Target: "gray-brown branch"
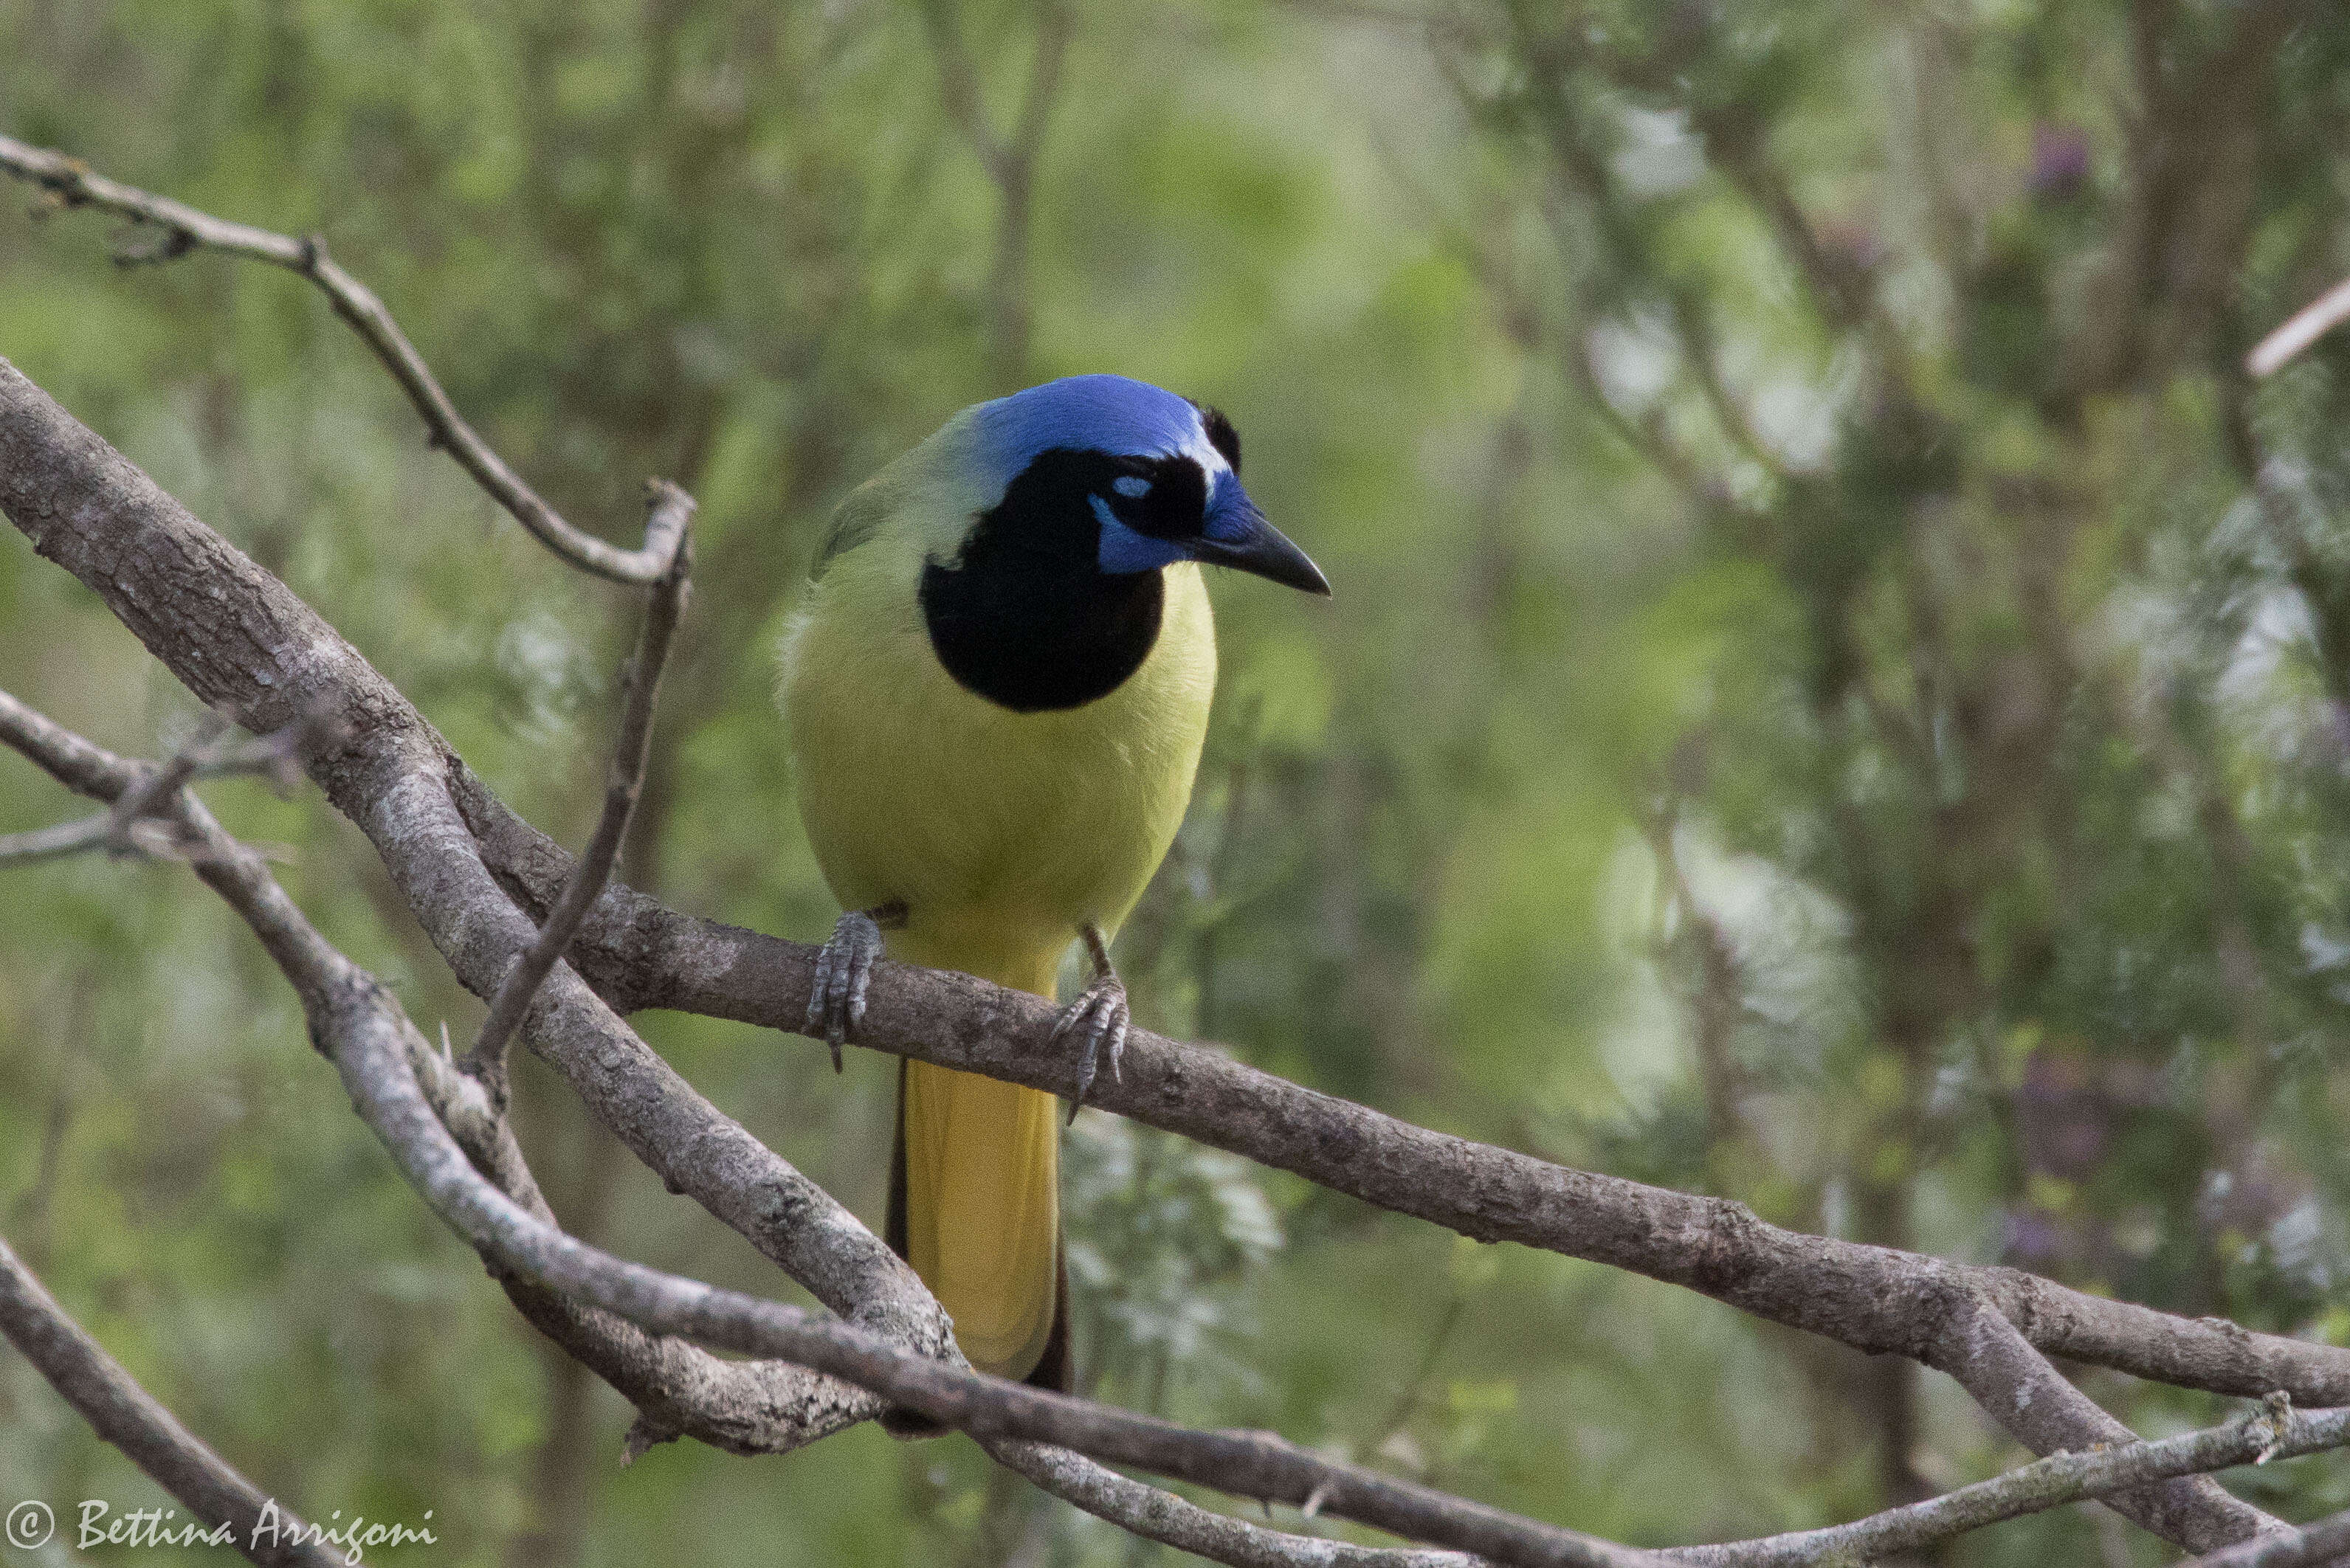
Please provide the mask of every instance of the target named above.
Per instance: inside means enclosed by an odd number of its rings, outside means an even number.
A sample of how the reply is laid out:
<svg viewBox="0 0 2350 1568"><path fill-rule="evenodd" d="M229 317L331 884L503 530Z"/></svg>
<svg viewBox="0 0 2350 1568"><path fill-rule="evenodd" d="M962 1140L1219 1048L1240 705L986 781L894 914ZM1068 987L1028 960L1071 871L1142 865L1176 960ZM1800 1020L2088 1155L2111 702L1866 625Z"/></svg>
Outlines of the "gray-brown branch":
<svg viewBox="0 0 2350 1568"><path fill-rule="evenodd" d="M658 693L672 638L689 595L691 550L688 530L695 503L683 490L664 481L648 486L648 535L674 532L679 541L669 569L651 588L626 675L623 715L608 776L604 804L596 828L539 932L499 986L473 1048L470 1070L492 1085L494 1097L503 1104L506 1084L505 1046L551 968L558 961L609 877L642 791L650 753Z"/></svg>
<svg viewBox="0 0 2350 1568"><path fill-rule="evenodd" d="M498 1269L499 1282L526 1319L637 1405L639 1416L630 1433L630 1457L651 1443L686 1435L739 1455L785 1452L878 1414L884 1401L866 1391L783 1361L726 1361L673 1335L650 1334L633 1323ZM1240 1568L1473 1568L1478 1560L1458 1553L1358 1547L1283 1532L1214 1512L1060 1449L1022 1439L998 1438L987 1444L990 1453L1044 1490L1138 1534ZM551 1227L556 1221L505 1122L481 1085L406 1032L410 1068L432 1110L479 1171L534 1218ZM157 771L114 756L0 692L0 738L72 789L117 805L140 793ZM280 923L269 901L231 880L232 902L265 926ZM117 1429L108 1404L78 1401L104 1436ZM150 1468L167 1484L176 1467L168 1454ZM110 814L99 815L90 839L102 842Z"/></svg>
<svg viewBox="0 0 2350 1568"><path fill-rule="evenodd" d="M1429 1131L1244 1067L1216 1052L1136 1033L1120 1082L1098 1086L1101 1105L1484 1240L1511 1240L1639 1272L1856 1346L1955 1367L1960 1352L1921 1303L1969 1296L1990 1303L2038 1350L2220 1392L2259 1395L2281 1388L2306 1406L2350 1403L2350 1354L2090 1297L2030 1276L1784 1231L1763 1224L1742 1206L1645 1187ZM343 739L314 744L304 760L334 804L369 833L411 907L466 984L488 995L536 929L505 894L538 913L551 907L573 870L570 858L505 810L394 690L279 583L209 531L19 376L0 369L0 504L43 553L76 572L201 699L227 704L250 729L272 729L310 703L338 714ZM797 1278L832 1281L818 1296L844 1312L889 1298L880 1278L903 1267L844 1212L829 1226L769 1199L771 1178L812 1205L837 1207L682 1085L606 1007L675 1006L790 1030L804 1017L813 950L682 916L616 886L598 904L532 1012L530 1038L646 1161L760 1242ZM881 964L862 1035L864 1044L1066 1094L1068 1064L1040 1048L1051 1027L1051 1004L968 978ZM728 1128L741 1158L712 1160L702 1131ZM2086 1447L2107 1434L2083 1428L2059 1446Z"/></svg>
<svg viewBox="0 0 2350 1568"><path fill-rule="evenodd" d="M499 1280L525 1317L639 1407L641 1427L651 1439L687 1435L736 1454L783 1453L879 1413L880 1401L860 1390L781 1362L729 1362L674 1337L651 1335L628 1321L550 1293L510 1273ZM0 691L0 739L73 791L119 805L141 793L195 852L189 856L200 877L224 892L252 900L241 874L214 863L205 808L180 794L157 801L146 787L161 771L108 753ZM428 1100L479 1170L518 1205L548 1225L556 1223L506 1124L482 1086L441 1054L425 1048L410 1062ZM182 814L197 826L182 826Z"/></svg>
<svg viewBox="0 0 2350 1568"><path fill-rule="evenodd" d="M1042 1440L1256 1499L1319 1503L1323 1511L1404 1535L1475 1550L1499 1563L1628 1568L1655 1560L1641 1552L1317 1457L1269 1433L1196 1432L1159 1419L991 1377L921 1355L840 1321L629 1263L561 1233L537 1199L536 1212L483 1174L481 1164L506 1167L520 1184L519 1153L468 1156L448 1122L493 1137L495 1113L449 1074L436 1096L423 1086L442 1061L384 988L325 940L276 884L259 857L230 838L184 791L171 802L177 824L202 846L203 878L245 919L300 996L314 1043L337 1064L357 1108L425 1200L496 1269L553 1295L616 1315L651 1332L782 1359L842 1378L980 1438ZM104 796L144 789L157 774L112 757L0 693L0 736L68 783Z"/></svg>
<svg viewBox="0 0 2350 1568"><path fill-rule="evenodd" d="M273 1568L339 1568L345 1554L312 1540L308 1525L271 1500L183 1426L68 1314L5 1242L0 1239L0 1332L99 1436L116 1447L208 1526L228 1526L237 1550L253 1562Z"/></svg>
<svg viewBox="0 0 2350 1568"><path fill-rule="evenodd" d="M2251 1397L2281 1390L2308 1407L2350 1404L2350 1351L2090 1295L2029 1273L1794 1232L1762 1221L1742 1203L1657 1188L1435 1132L1252 1068L1214 1046L1180 1043L1137 1027L1129 1034L1120 1081L1097 1083L1088 1104L1298 1175L1333 1190L1488 1241L1512 1241L1638 1272L1864 1350L1926 1358L1938 1327L1920 1304L1950 1288L1987 1299L2041 1352L2179 1386ZM663 1007L798 1033L816 949L681 913L616 884L584 925L570 962L622 1012ZM1074 1087L1072 1063L1041 1049L1055 1017L1053 1003L966 976L878 961L858 1044L1068 1095ZM567 873L567 857L468 775L459 796L486 863L534 909L556 895Z"/></svg>
<svg viewBox="0 0 2350 1568"><path fill-rule="evenodd" d="M1936 1497L1837 1526L1721 1544L1669 1549L1663 1555L1704 1568L1796 1568L1817 1563L1874 1562L1905 1556L1991 1524L2074 1502L2141 1488L2147 1483L2320 1452L2350 1445L2350 1409L2296 1413L2280 1397L2236 1421L2161 1440L2059 1454Z"/></svg>
<svg viewBox="0 0 2350 1568"><path fill-rule="evenodd" d="M2350 1560L2350 1510L2319 1519L2289 1533L2223 1549L2176 1564L2174 1568L2323 1568Z"/></svg>

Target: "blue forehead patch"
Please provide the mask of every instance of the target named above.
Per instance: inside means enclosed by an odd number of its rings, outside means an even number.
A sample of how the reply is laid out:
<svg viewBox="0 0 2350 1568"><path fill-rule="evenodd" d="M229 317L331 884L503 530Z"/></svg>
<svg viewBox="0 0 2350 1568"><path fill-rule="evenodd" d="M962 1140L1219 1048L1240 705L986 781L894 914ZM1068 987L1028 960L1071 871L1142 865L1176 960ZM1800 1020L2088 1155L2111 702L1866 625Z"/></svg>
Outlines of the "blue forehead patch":
<svg viewBox="0 0 2350 1568"><path fill-rule="evenodd" d="M1059 379L977 406L972 412L979 455L993 485L1005 486L1041 452L1056 448L1072 448L1137 456L1170 453L1202 439L1199 413L1186 399L1123 375L1094 374Z"/></svg>

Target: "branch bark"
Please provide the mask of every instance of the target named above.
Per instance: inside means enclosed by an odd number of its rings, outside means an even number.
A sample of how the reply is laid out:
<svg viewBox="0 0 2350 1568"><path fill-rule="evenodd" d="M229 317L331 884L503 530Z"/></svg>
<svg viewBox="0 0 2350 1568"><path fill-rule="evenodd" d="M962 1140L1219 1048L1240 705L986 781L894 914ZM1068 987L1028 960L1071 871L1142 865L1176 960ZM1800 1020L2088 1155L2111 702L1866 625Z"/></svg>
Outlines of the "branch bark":
<svg viewBox="0 0 2350 1568"><path fill-rule="evenodd" d="M1488 1241L1507 1241L1636 1272L1869 1352L1923 1355L1931 1334L1915 1303L1935 1288L1980 1293L2040 1352L2180 1386L2252 1397L2281 1390L2310 1408L2350 1404L2350 1351L2086 1294L2027 1273L1789 1231L1761 1221L1745 1205L1659 1189L1430 1131L1249 1067L1212 1046L1180 1043L1137 1027L1130 1033L1119 1082L1096 1084L1087 1103L1291 1172L1347 1195ZM616 884L584 925L572 961L621 1012L665 1007L797 1033L816 950L681 913ZM1055 1016L1051 1003L973 979L883 961L876 963L858 1044L1066 1094L1074 1087L1071 1064L1043 1049ZM470 777L459 798L486 863L530 907L540 907L562 886L567 857Z"/></svg>
<svg viewBox="0 0 2350 1568"><path fill-rule="evenodd" d="M1480 1552L1495 1562L1586 1568L1637 1568L1653 1556L1315 1456L1269 1433L1208 1432L995 1378L911 1352L864 1328L627 1262L577 1241L484 1176L448 1123L492 1134L504 1126L477 1087L470 1096L381 985L326 941L277 885L259 857L230 838L192 796L180 790L171 799L172 820L201 846L203 877L249 924L301 999L314 1044L337 1065L357 1109L419 1194L492 1265L558 1300L612 1314L650 1331L791 1362L847 1380L979 1438L1044 1439L1248 1497L1291 1501L1406 1535ZM106 753L0 693L0 735L67 782L100 796L146 789L156 774ZM1055 1463L1066 1484L1117 1502L1118 1488ZM501 1147L488 1159L521 1182L519 1155ZM423 1083L437 1077L445 1115Z"/></svg>
<svg viewBox="0 0 2350 1568"><path fill-rule="evenodd" d="M1940 1363L1953 1355L1917 1303L1952 1293L1990 1303L2037 1350L2227 1393L2288 1392L2303 1405L2350 1403L2350 1354L2089 1297L2028 1276L1793 1233L1762 1224L1742 1207L1586 1173L1425 1130L1246 1068L1213 1052L1137 1032L1121 1081L1097 1088L1105 1106L1272 1164L1375 1203L1489 1240L1512 1240L1640 1272L1862 1348ZM305 753L309 771L376 843L420 919L469 986L488 992L536 929L505 895L544 911L570 877L570 858L504 809L392 689L277 582L218 539L10 369L0 369L0 503L42 552L75 570L191 688L261 730L313 703L343 722ZM790 1030L803 1018L813 950L678 915L617 886L598 901L532 1013L529 1036L647 1160L742 1229L837 1310L882 1323L928 1296L854 1219L691 1093L570 971L577 967L622 1009L667 1004ZM1063 1093L1067 1064L1040 1049L1051 1028L1051 1005L969 979L885 964L878 967L864 1044Z"/></svg>
<svg viewBox="0 0 2350 1568"><path fill-rule="evenodd" d="M1923 1359L1955 1378L1999 1426L2042 1455L2136 1443L2137 1435L2067 1381L1991 1302L1971 1293L1949 1298L1934 1344ZM2108 1494L2101 1501L2149 1531L2191 1550L2204 1551L2284 1530L2283 1524L2234 1497L2204 1475L2163 1480Z"/></svg>
<svg viewBox="0 0 2350 1568"><path fill-rule="evenodd" d="M2199 1556L2178 1564L2175 1568L2316 1568L2350 1560L2350 1511L2323 1518L2285 1535L2270 1537Z"/></svg>
<svg viewBox="0 0 2350 1568"><path fill-rule="evenodd" d="M2157 1441L2058 1454L1940 1496L1838 1526L1717 1545L1669 1549L1665 1555L1706 1568L1794 1568L1815 1563L1879 1561L1913 1553L1989 1524L2158 1481L2337 1449L2350 1443L2350 1409L2297 1414L2278 1399L2234 1422Z"/></svg>
<svg viewBox="0 0 2350 1568"><path fill-rule="evenodd" d="M500 984L472 1051L470 1070L488 1083L500 1105L506 1099L505 1046L549 971L561 957L609 878L643 787L659 688L673 635L689 595L691 559L689 526L695 503L678 486L659 481L648 487L648 501L654 516L646 532L675 533L678 542L668 571L652 586L628 670L623 716L608 776L606 799L596 828L542 929Z"/></svg>

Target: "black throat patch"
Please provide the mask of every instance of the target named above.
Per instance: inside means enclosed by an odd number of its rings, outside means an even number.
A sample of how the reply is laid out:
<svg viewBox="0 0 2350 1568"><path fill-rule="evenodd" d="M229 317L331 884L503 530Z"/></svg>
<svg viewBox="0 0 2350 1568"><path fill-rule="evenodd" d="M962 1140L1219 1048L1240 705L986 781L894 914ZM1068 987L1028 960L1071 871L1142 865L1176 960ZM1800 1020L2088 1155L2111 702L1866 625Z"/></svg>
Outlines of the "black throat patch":
<svg viewBox="0 0 2350 1568"><path fill-rule="evenodd" d="M1169 460L1127 460L1098 452L1056 449L1039 455L1009 486L999 504L979 518L955 563L928 562L918 594L931 641L943 667L967 690L1014 711L1031 712L1076 708L1112 692L1134 673L1156 645L1163 615L1164 584L1159 569L1106 574L1099 569L1100 525L1090 498L1109 493L1117 477L1147 472Z"/></svg>

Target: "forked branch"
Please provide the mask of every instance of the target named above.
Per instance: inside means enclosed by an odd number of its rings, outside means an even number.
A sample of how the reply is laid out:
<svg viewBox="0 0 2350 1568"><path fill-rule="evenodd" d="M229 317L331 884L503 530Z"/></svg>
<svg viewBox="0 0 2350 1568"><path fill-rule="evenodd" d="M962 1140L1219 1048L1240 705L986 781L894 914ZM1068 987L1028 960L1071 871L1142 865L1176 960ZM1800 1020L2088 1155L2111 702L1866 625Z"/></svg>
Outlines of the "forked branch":
<svg viewBox="0 0 2350 1568"><path fill-rule="evenodd" d="M650 1165L720 1214L842 1315L837 1322L636 1267L561 1235L485 1112L370 980L318 940L249 853L207 837L196 869L237 905L304 997L315 1027L411 1180L504 1274L616 1339L621 1325L688 1351L687 1339L796 1362L982 1436L1006 1463L1127 1527L1233 1562L1344 1561L1331 1545L1223 1520L1118 1477L1006 1445L1033 1438L1516 1562L1626 1562L1630 1551L1317 1459L1266 1437L1201 1433L984 1378L940 1358L935 1304L861 1225L661 1065L614 1012L662 1004L793 1029L804 1016L811 950L693 919L607 882L626 813L629 719L596 844L576 862L509 814L397 691L273 577L220 540L8 368L0 365L0 503L40 551L75 572L192 690L256 731L323 711L335 727L297 742L306 767L381 852L405 899L465 984L532 1023L525 1034ZM1136 1033L1121 1080L1097 1087L1098 1104L1487 1241L1510 1240L1635 1271L1872 1352L1904 1354L1952 1374L2002 1423L2041 1451L2114 1444L2115 1464L1986 1483L2001 1491L1843 1528L1875 1542L2057 1495L2106 1496L2169 1538L2202 1549L2272 1524L2198 1476L2230 1460L2249 1435L2155 1457L2054 1372L2057 1354L2194 1387L2350 1405L2350 1354L2082 1295L2030 1276L1780 1231L1735 1205L1643 1186L1436 1134L1247 1068L1214 1052ZM1052 1024L1049 1004L966 979L882 964L861 1044L1049 1089L1066 1090L1067 1064L1034 1048ZM57 155L0 140L0 161L75 204L97 205L311 275L365 335L334 279L353 284L313 246L229 224L99 179ZM639 760L659 659L639 662L629 705ZM1808 1561L1849 1542L1749 1543L1760 1561ZM681 507L660 572L622 581L683 583ZM415 356L375 305L390 339L369 337L397 376ZM169 811L190 834L205 835L200 805L174 784ZM118 793L154 776L119 760ZM1359 1562L1432 1561L1428 1553L1383 1553Z"/></svg>
<svg viewBox="0 0 2350 1568"><path fill-rule="evenodd" d="M277 265L308 279L325 293L336 313L358 333L401 387L425 422L433 444L445 449L490 495L536 537L573 566L616 582L650 586L670 570L683 537L687 513L656 507L639 549L625 551L575 528L523 481L469 425L380 300L328 254L322 238L295 238L212 216L178 202L107 179L70 155L0 136L0 168L36 184L64 207L92 207L161 230L163 244L118 259L139 262L167 260L201 247Z"/></svg>
<svg viewBox="0 0 2350 1568"><path fill-rule="evenodd" d="M500 985L471 1053L469 1070L491 1085L494 1098L504 1103L505 1085L504 1048L546 975L567 950L589 909L605 890L644 784L659 688L673 636L690 591L691 545L688 526L695 504L681 488L663 481L648 486L648 535L674 534L678 543L669 568L651 588L626 675L623 715L608 774L605 800L596 829L537 936Z"/></svg>
<svg viewBox="0 0 2350 1568"><path fill-rule="evenodd" d="M843 1379L980 1438L1040 1440L1259 1500L1317 1503L1322 1511L1404 1535L1477 1552L1497 1563L1581 1568L1635 1568L1653 1556L1323 1458L1267 1433L1201 1432L1087 1400L1005 1382L910 1351L863 1327L629 1263L571 1238L486 1178L467 1155L420 1081L418 1067L435 1054L384 988L326 941L277 885L260 858L231 839L190 795L172 798L177 825L202 846L203 878L246 920L302 999L313 1040L338 1067L359 1111L416 1191L498 1272L656 1334L792 1363ZM105 753L0 693L0 738L68 784L101 795L138 789L152 774Z"/></svg>

